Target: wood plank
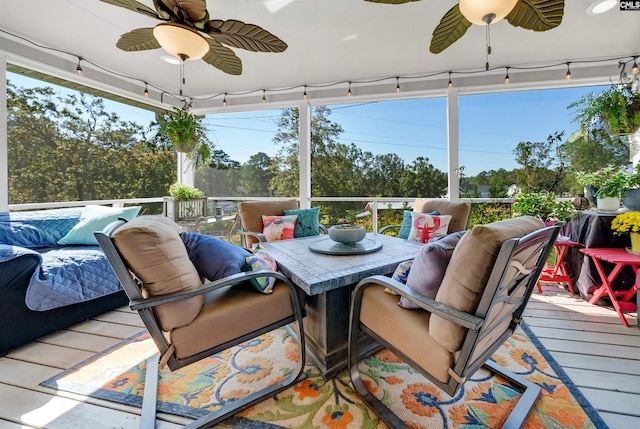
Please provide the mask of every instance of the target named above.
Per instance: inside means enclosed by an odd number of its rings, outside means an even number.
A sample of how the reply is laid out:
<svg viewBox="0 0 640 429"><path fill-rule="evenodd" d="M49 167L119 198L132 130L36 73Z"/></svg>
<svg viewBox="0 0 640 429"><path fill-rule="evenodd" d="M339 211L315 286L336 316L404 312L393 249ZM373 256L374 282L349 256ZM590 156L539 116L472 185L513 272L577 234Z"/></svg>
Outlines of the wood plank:
<svg viewBox="0 0 640 429"><path fill-rule="evenodd" d="M72 331L98 335L114 338L122 340L130 337L138 333L142 330L140 327L113 323L96 320L89 320L73 326L67 329Z"/></svg>
<svg viewBox="0 0 640 429"><path fill-rule="evenodd" d="M554 319L537 318L529 320L527 318L526 322L529 327L538 327L559 328L573 331L596 332L610 334L618 334L628 336L634 336L640 338L640 329L629 329L623 326L621 323L615 324L600 323L588 321L575 321Z"/></svg>
<svg viewBox="0 0 640 429"><path fill-rule="evenodd" d="M615 326L619 325L622 326L619 318L614 317L610 314L604 315L596 315L573 311L551 311L545 308L541 308L531 309L527 307L524 313L524 316L530 318L542 318L563 321L561 320L576 321L582 321L609 324Z"/></svg>
<svg viewBox="0 0 640 429"><path fill-rule="evenodd" d="M562 368L573 368L614 373L626 375L631 374L640 374L640 360L621 359L614 357L609 357L582 355L576 355L572 353L554 352L551 354Z"/></svg>
<svg viewBox="0 0 640 429"><path fill-rule="evenodd" d="M37 342L32 342L13 351L6 356L11 358L48 366L59 369L67 369L95 355L95 353L87 351L68 348L56 345Z"/></svg>
<svg viewBox="0 0 640 429"><path fill-rule="evenodd" d="M113 345L118 344L121 340L113 338L105 337L66 330L62 330L51 334L41 338L37 341L45 343L57 345L96 353L105 350Z"/></svg>
<svg viewBox="0 0 640 429"><path fill-rule="evenodd" d="M622 377L615 373L600 371L595 371L588 369L564 368L564 370L572 381L579 387L585 387L609 391L617 391L640 395L639 388L640 384L640 375L626 375Z"/></svg>
<svg viewBox="0 0 640 429"><path fill-rule="evenodd" d="M23 424L19 424L14 422L11 422L6 420L0 419L0 429L22 429L33 428L33 426L27 426Z"/></svg>
<svg viewBox="0 0 640 429"><path fill-rule="evenodd" d="M604 412L600 412L599 414L605 422L611 429L626 428L640 428L640 417L636 417L632 416L617 414Z"/></svg>
<svg viewBox="0 0 640 429"><path fill-rule="evenodd" d="M538 338L547 350L553 353L554 351L571 353L583 355L605 356L603 357L611 356L623 359L640 359L640 354L637 347L630 346L595 343L586 343L582 341L570 341L562 339L546 338Z"/></svg>
<svg viewBox="0 0 640 429"><path fill-rule="evenodd" d="M538 338L552 338L568 340L574 340L579 335L580 340L591 343L618 344L631 346L640 348L640 337L636 336L617 334L608 334L596 332L587 332L573 331L562 329L558 329L542 327L532 327L531 329Z"/></svg>
<svg viewBox="0 0 640 429"><path fill-rule="evenodd" d="M604 391L588 388L581 388L580 390L590 403L600 412L605 412L623 414L629 415L635 417L640 417L640 408L638 404L640 400L640 395L635 395L619 392Z"/></svg>
<svg viewBox="0 0 640 429"><path fill-rule="evenodd" d="M117 312L112 311L110 312L104 313L93 318L95 320L120 324L125 325L138 326L144 329L144 325L140 317L136 312L132 312L128 313L119 311Z"/></svg>

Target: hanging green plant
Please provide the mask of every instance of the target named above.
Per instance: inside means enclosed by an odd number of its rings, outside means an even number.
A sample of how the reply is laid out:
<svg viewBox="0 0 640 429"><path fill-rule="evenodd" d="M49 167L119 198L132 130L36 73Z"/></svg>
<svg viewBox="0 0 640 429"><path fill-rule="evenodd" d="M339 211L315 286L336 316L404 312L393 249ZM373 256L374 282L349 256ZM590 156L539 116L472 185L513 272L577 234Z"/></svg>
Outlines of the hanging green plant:
<svg viewBox="0 0 640 429"><path fill-rule="evenodd" d="M211 148L208 140L206 136L206 131L202 123L203 118L195 115L185 109L174 108L174 113L163 115L157 115L157 121L159 125L161 134L169 139L176 151L186 153L189 159L195 159L201 161L202 165L208 165L211 159Z"/></svg>

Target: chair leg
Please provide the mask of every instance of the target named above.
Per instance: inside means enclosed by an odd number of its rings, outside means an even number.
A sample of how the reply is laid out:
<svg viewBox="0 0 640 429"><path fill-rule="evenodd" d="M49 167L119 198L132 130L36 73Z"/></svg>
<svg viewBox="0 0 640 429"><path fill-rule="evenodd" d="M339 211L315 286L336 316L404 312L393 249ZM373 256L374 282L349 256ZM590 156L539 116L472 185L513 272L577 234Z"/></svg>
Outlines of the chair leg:
<svg viewBox="0 0 640 429"><path fill-rule="evenodd" d="M521 397L502 427L504 429L513 429L523 427L525 421L529 413L534 406L541 392L541 387L534 383L530 382L492 361L488 360L484 366L493 373L500 375L521 388L524 389Z"/></svg>
<svg viewBox="0 0 640 429"><path fill-rule="evenodd" d="M159 357L154 355L146 361L147 363L145 377L145 385L143 395L143 400L141 413L140 426L141 429L155 429L157 394L159 371L158 367Z"/></svg>

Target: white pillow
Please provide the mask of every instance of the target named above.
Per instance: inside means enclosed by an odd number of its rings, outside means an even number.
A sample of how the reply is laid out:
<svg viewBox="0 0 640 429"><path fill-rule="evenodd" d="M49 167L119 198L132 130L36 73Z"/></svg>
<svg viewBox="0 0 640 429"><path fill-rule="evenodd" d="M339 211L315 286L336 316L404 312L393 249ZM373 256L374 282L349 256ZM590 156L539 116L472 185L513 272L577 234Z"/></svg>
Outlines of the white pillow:
<svg viewBox="0 0 640 429"><path fill-rule="evenodd" d="M419 241L417 242L426 243L433 239L433 238L446 236L448 232L448 227L452 217L451 215L433 215L416 212L412 212L412 222L408 240Z"/></svg>
<svg viewBox="0 0 640 429"><path fill-rule="evenodd" d="M119 218L123 218L129 221L136 217L141 208L140 206L122 208L118 208L96 205L87 205L84 208L80 217L80 221L63 237L56 243L63 245L71 245L75 244L86 245L99 245L94 236L94 232L103 230L106 226L115 221Z"/></svg>

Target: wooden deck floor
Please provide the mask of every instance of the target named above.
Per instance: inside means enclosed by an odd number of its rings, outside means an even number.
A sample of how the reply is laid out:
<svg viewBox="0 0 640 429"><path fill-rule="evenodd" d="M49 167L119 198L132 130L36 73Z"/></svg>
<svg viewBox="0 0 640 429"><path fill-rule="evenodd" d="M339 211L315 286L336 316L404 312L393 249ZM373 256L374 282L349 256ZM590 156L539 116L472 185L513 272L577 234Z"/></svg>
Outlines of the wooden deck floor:
<svg viewBox="0 0 640 429"><path fill-rule="evenodd" d="M525 321L611 428L640 428L640 334L635 313L627 316L632 327L625 328L611 308L593 306L552 284L544 286L543 294L534 294L525 313ZM140 331L143 327L137 315L125 307L40 339L19 349L0 359L0 428L57 428L66 429L137 428L139 423L138 409L117 404L62 392L56 395L49 389L41 387L37 384ZM160 413L157 428L172 429L182 427L189 420Z"/></svg>

